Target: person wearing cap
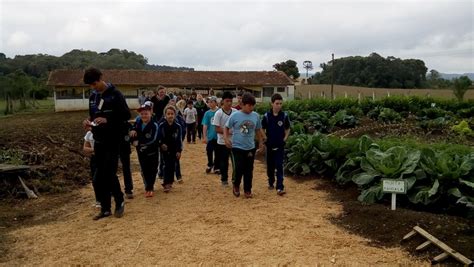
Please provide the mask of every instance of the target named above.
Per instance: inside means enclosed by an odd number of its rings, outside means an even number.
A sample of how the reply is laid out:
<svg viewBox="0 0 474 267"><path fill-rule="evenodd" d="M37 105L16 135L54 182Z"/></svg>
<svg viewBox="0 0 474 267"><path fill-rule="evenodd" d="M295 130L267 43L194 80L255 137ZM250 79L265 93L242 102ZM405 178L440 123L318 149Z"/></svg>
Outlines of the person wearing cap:
<svg viewBox="0 0 474 267"><path fill-rule="evenodd" d="M232 108L232 101L234 97L231 92L224 92L222 98L222 107L216 111L212 125L214 125L217 133L217 154L219 169L221 177L221 182L222 186L228 186L228 173L230 154L230 149L226 147L223 134L224 132L225 125L228 119L233 113L237 111L236 109Z"/></svg>
<svg viewBox="0 0 474 267"><path fill-rule="evenodd" d="M144 104L137 110L140 114L130 132L130 136L136 148L145 187L145 197L153 197L154 193L154 186L158 169L158 142L157 138L158 132L158 124L152 120L152 109L150 105L146 105Z"/></svg>
<svg viewBox="0 0 474 267"><path fill-rule="evenodd" d="M124 122L131 118L131 114L123 94L110 83L106 83L102 78L102 72L96 68L90 68L85 71L83 78L84 83L90 85L92 92L89 98L89 117L82 122L85 128L92 126L92 130L94 141L94 151L96 158L96 170L94 176L95 186L101 206L101 212L92 219L97 220L107 217L111 215L111 196L115 201L115 211L114 216L118 218L123 216L125 207L125 203L123 194L117 174L120 139L123 138L121 128Z"/></svg>
<svg viewBox="0 0 474 267"><path fill-rule="evenodd" d="M217 134L215 130L216 125L213 125L214 116L218 109L217 106L217 98L213 96L209 99L209 104L210 110L206 111L203 117L202 123L203 127L203 143L206 144L206 149L208 161L206 171L206 173L210 173L214 168L214 172L219 172L219 169L216 155L217 139Z"/></svg>

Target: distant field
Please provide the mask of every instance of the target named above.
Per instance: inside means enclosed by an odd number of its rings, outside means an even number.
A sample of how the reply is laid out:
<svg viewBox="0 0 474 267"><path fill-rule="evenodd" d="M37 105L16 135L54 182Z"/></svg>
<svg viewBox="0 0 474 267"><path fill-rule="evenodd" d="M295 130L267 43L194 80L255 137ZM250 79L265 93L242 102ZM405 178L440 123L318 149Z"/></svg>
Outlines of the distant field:
<svg viewBox="0 0 474 267"><path fill-rule="evenodd" d="M455 97L451 89L402 89L380 88L373 88L349 86L338 85L334 85L334 91L336 98L345 97L346 93L348 97L357 98L360 91L361 98L372 97L374 93L377 99L388 96L388 94L392 95L421 96L429 96L437 98L455 98ZM302 99L322 97L323 91L326 97L330 97L331 85L324 84L320 85L301 85L295 86L295 97ZM474 99L474 90L468 90L465 95L465 99Z"/></svg>
<svg viewBox="0 0 474 267"><path fill-rule="evenodd" d="M51 97L47 99L43 100L37 100L35 101L36 107L37 108L35 108L31 106L32 102L31 101L27 101L27 109L23 110L20 110L20 103L18 100L14 102L13 109L14 107L15 113L41 112L45 112L54 111L54 101ZM0 99L0 116L4 116L4 114L6 107L6 101L2 99L1 101Z"/></svg>

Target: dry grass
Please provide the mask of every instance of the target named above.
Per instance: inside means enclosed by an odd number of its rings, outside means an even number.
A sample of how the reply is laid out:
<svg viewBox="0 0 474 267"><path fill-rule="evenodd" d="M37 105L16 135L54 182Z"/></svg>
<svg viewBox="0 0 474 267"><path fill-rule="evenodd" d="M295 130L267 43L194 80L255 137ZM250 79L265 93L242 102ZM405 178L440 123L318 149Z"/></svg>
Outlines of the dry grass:
<svg viewBox="0 0 474 267"><path fill-rule="evenodd" d="M336 98L339 98L347 96L348 97L357 98L360 91L361 98L371 97L375 94L376 99L385 97L389 94L392 96L398 95L415 96L429 96L437 98L455 98L452 90L448 89L401 89L379 88L373 88L339 85L334 85L334 91ZM302 99L322 97L323 92L329 98L331 90L331 85L325 84L319 85L305 85L295 86L295 97ZM465 95L465 99L474 99L474 90L468 90Z"/></svg>

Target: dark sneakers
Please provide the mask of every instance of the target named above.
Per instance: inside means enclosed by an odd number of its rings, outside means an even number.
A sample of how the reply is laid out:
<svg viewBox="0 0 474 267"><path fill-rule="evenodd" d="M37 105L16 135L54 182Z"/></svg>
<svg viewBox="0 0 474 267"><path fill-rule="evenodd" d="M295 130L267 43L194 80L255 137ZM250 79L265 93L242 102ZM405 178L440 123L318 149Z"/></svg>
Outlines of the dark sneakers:
<svg viewBox="0 0 474 267"><path fill-rule="evenodd" d="M275 188L273 185L269 185L268 188L270 190L274 190Z"/></svg>
<svg viewBox="0 0 474 267"><path fill-rule="evenodd" d="M252 198L253 196L252 192L245 192L245 197L248 198Z"/></svg>
<svg viewBox="0 0 474 267"><path fill-rule="evenodd" d="M129 199L133 199L134 197L133 192L131 191L127 191L129 192L125 192L126 198Z"/></svg>
<svg viewBox="0 0 474 267"><path fill-rule="evenodd" d="M212 168L213 167L207 167L205 172L207 173L205 174L209 174L211 172Z"/></svg>
<svg viewBox="0 0 474 267"><path fill-rule="evenodd" d="M284 189L279 189L278 191L277 189L277 194L280 196L282 196L287 193L286 192Z"/></svg>
<svg viewBox="0 0 474 267"><path fill-rule="evenodd" d="M233 194L235 197L239 197L240 195L240 188L236 186L233 186Z"/></svg>
<svg viewBox="0 0 474 267"><path fill-rule="evenodd" d="M115 213L114 211L114 216L117 218L121 218L123 216L124 212L124 210L125 202L123 201L120 205L116 206Z"/></svg>
<svg viewBox="0 0 474 267"><path fill-rule="evenodd" d="M93 220L98 220L103 218L108 217L112 214L111 213L110 211L103 212L101 211L100 213L93 217Z"/></svg>

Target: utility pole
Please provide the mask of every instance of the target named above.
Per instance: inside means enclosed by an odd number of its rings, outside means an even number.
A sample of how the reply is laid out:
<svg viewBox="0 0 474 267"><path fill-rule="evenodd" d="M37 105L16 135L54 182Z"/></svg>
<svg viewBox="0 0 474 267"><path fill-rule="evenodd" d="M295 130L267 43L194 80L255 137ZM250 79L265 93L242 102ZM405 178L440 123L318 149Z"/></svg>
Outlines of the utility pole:
<svg viewBox="0 0 474 267"><path fill-rule="evenodd" d="M333 89L334 83L334 53L332 53L331 70L332 68L331 73L331 99L334 99L334 87Z"/></svg>

